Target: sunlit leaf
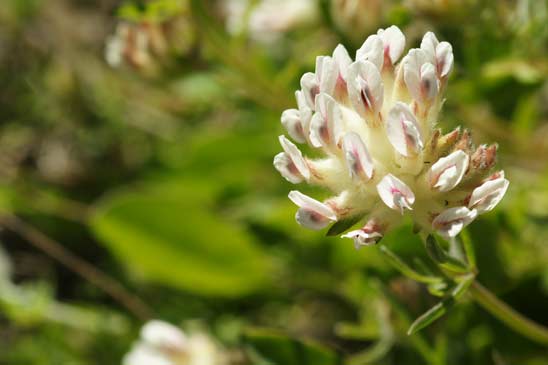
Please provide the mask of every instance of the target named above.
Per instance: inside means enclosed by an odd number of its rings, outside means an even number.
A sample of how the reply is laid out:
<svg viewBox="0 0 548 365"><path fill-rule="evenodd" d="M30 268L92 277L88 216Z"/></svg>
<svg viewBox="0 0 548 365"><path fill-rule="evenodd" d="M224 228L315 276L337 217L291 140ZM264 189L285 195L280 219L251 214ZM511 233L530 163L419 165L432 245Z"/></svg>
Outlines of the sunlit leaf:
<svg viewBox="0 0 548 365"><path fill-rule="evenodd" d="M143 190L120 193L107 199L100 204L91 222L91 227L101 241L132 271L149 280L204 295L233 297L249 293L258 289L266 282L270 267L269 259L256 245L251 236L237 224L228 221L211 206L211 198L207 198L212 192L200 184L185 182L181 182L179 186L164 184L153 188L149 187Z"/></svg>

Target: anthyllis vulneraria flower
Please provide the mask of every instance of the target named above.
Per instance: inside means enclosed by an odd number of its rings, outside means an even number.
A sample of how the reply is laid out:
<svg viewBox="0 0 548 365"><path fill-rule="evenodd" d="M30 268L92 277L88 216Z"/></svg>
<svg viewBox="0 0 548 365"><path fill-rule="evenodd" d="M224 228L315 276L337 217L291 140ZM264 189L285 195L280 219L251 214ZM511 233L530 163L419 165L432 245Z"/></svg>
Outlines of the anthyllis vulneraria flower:
<svg viewBox="0 0 548 365"><path fill-rule="evenodd" d="M301 90L296 92L298 108L284 111L281 120L292 140L323 152L324 157L306 158L294 143L282 135L279 139L284 152L275 156L274 165L284 178L295 184L304 182L328 188L335 196L321 202L296 191L291 191L288 196L299 208L295 217L300 225L318 230L338 220L345 229L362 218L365 222L362 228L347 233L341 236L354 239L356 247L377 243L389 229L400 223L405 214L410 214L416 226L427 232L435 231L447 238L454 237L480 214L490 211L499 203L509 186L503 171L492 172L496 157L497 145L473 147L470 132L458 128L445 135L436 127L449 74L453 67L452 46L447 42L440 42L432 32L425 33L419 48L411 49L398 64L405 47L405 36L398 27L392 26L366 38L353 61L343 45L336 46L332 56L317 56L315 73L305 73L301 79Z"/></svg>

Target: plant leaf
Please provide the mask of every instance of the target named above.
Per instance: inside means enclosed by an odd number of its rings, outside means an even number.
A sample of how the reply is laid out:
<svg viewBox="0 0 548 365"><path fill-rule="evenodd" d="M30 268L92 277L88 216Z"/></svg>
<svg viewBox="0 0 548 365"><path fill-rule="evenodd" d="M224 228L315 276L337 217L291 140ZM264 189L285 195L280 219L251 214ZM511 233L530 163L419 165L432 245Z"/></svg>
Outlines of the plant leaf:
<svg viewBox="0 0 548 365"><path fill-rule="evenodd" d="M363 215L356 215L358 216L354 216L340 220L334 223L330 228L326 234L326 236L334 236L344 232L354 225L361 219L365 216Z"/></svg>

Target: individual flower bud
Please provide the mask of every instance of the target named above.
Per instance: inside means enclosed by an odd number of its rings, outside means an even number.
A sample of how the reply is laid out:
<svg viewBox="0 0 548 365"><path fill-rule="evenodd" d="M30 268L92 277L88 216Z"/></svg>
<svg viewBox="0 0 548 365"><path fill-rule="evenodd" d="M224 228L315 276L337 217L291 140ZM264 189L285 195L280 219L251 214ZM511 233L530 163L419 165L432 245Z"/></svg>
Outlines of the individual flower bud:
<svg viewBox="0 0 548 365"><path fill-rule="evenodd" d="M363 246L373 245L377 243L382 239L384 230L382 228L375 219L371 219L365 226L360 229L348 232L340 237L343 238L350 238L354 240L355 249L359 249Z"/></svg>
<svg viewBox="0 0 548 365"><path fill-rule="evenodd" d="M288 109L283 112L281 118L281 122L284 127L287 131L291 138L297 142L301 143L305 143L306 141L305 129L301 121L301 112L297 109Z"/></svg>
<svg viewBox="0 0 548 365"><path fill-rule="evenodd" d="M447 209L436 216L432 222L432 227L441 235L446 238L452 238L459 234L463 228L472 222L476 217L478 213L475 209L470 210L466 207L462 206Z"/></svg>
<svg viewBox="0 0 548 365"><path fill-rule="evenodd" d="M290 141L285 136L281 135L279 138L280 143L284 151L275 156L274 161L274 165L275 167L285 179L292 183L296 184L301 182L304 180L308 181L310 178L310 170L306 161L302 155L301 151Z"/></svg>
<svg viewBox="0 0 548 365"><path fill-rule="evenodd" d="M389 111L386 126L387 135L390 142L396 151L402 155L407 157L419 153L424 148L419 125L413 113L407 104L398 101L393 108Z"/></svg>
<svg viewBox="0 0 548 365"><path fill-rule="evenodd" d="M465 129L460 136L460 137L453 147L454 150L462 150L467 153L471 153L473 150L473 142L472 140L470 131L467 129Z"/></svg>
<svg viewBox="0 0 548 365"><path fill-rule="evenodd" d="M305 99L306 103L311 110L315 110L315 97L320 93L320 88L319 81L314 73L308 72L303 75L300 80L301 89Z"/></svg>
<svg viewBox="0 0 548 365"><path fill-rule="evenodd" d="M496 154L498 147L496 144L490 146L482 145L476 149L474 153L471 157L471 165L474 170L487 171L495 165L496 161Z"/></svg>
<svg viewBox="0 0 548 365"><path fill-rule="evenodd" d="M431 148L431 153L434 158L438 158L438 157L447 153L454 146L460 135L460 127L457 128L450 132L444 135L441 135L441 130L439 133L435 133L432 138L431 143L432 141Z"/></svg>
<svg viewBox="0 0 548 365"><path fill-rule="evenodd" d="M451 45L447 42L439 42L433 32L427 32L424 36L421 43L421 48L425 53L429 62L436 66L436 73L439 78L445 78L450 72L452 70L454 59Z"/></svg>
<svg viewBox="0 0 548 365"><path fill-rule="evenodd" d="M352 62L352 60L347 51L345 47L340 43L335 49L333 53L333 57L332 57L337 68L337 75L338 77L337 82L346 82L346 76L347 70L349 66Z"/></svg>
<svg viewBox="0 0 548 365"><path fill-rule="evenodd" d="M469 156L461 150L458 150L445 157L440 158L435 164L433 164L429 172L429 179L431 187L441 192L446 192L451 190L459 184L468 168L469 162Z"/></svg>
<svg viewBox="0 0 548 365"><path fill-rule="evenodd" d="M377 34L381 39L383 43L384 64L392 66L399 60L404 49L405 45L405 37L399 28L393 25L385 29L379 29Z"/></svg>
<svg viewBox="0 0 548 365"><path fill-rule="evenodd" d="M299 209L296 214L296 219L299 224L305 227L315 230L319 230L327 226L328 224L337 220L336 214L332 208L327 205L305 195L297 191L291 191L289 194L289 199L299 207Z"/></svg>
<svg viewBox="0 0 548 365"><path fill-rule="evenodd" d="M316 104L317 106L317 111L313 116L310 125L310 141L313 147L333 147L337 145L340 137L340 129L342 122L342 113L340 107L331 96L322 93L317 96Z"/></svg>
<svg viewBox="0 0 548 365"><path fill-rule="evenodd" d="M384 61L384 47L382 39L377 35L370 35L366 40L361 47L357 50L356 55L356 61L370 61L379 71L382 70L383 65Z"/></svg>
<svg viewBox="0 0 548 365"><path fill-rule="evenodd" d="M412 49L402 62L403 62L404 80L410 94L416 101L423 103L432 99L438 95L438 87L439 89L435 66L427 61L427 57L424 51L420 49Z"/></svg>
<svg viewBox="0 0 548 365"><path fill-rule="evenodd" d="M374 170L373 162L365 145L359 135L354 132L348 132L343 138L343 149L350 175L355 181L368 180L372 178Z"/></svg>
<svg viewBox="0 0 548 365"><path fill-rule="evenodd" d="M395 210L399 210L402 215L405 209L412 210L411 206L415 200L415 196L411 189L403 182L391 174L387 174L376 186L378 194L384 203L390 208Z"/></svg>
<svg viewBox="0 0 548 365"><path fill-rule="evenodd" d="M382 79L377 67L372 63L368 61L357 61L350 65L348 72L348 94L351 102L355 109L364 117L369 114L376 116L382 107L384 93Z"/></svg>
<svg viewBox="0 0 548 365"><path fill-rule="evenodd" d="M507 190L510 182L504 178L504 173L499 173L495 179L489 179L480 186L474 189L469 200L468 207L472 209L473 208L477 210L479 215L491 210L501 201Z"/></svg>

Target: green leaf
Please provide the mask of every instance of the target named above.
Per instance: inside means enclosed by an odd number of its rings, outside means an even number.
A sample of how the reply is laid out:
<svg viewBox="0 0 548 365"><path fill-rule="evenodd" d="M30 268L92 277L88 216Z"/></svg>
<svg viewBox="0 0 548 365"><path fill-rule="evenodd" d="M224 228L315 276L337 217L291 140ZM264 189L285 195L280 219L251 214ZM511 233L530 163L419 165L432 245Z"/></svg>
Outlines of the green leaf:
<svg viewBox="0 0 548 365"><path fill-rule="evenodd" d="M91 222L91 227L100 240L130 269L146 279L198 294L211 296L232 297L244 295L259 289L267 282L271 265L268 257L257 246L252 237L235 222L230 222L213 208L212 198L214 191L203 182L179 181L173 183L165 183L149 186L139 191L122 192L107 199L99 205Z"/></svg>
<svg viewBox="0 0 548 365"><path fill-rule="evenodd" d="M338 355L332 350L315 342L307 340L298 340L276 331L268 329L256 328L249 328L244 335L244 341L251 346L253 354L251 357L258 358L252 363L257 364L265 363L275 365L334 365L340 363Z"/></svg>
<svg viewBox="0 0 548 365"><path fill-rule="evenodd" d="M447 311L449 306L452 305L453 300L446 299L440 302L434 306L425 313L415 320L410 327L407 333L409 335L411 335L422 329L426 327L439 318L444 315Z"/></svg>
<svg viewBox="0 0 548 365"><path fill-rule="evenodd" d="M425 242L425 246L427 251L429 255L435 262L440 263L445 263L447 260L447 256L443 249L440 247L437 241L433 235L428 235Z"/></svg>
<svg viewBox="0 0 548 365"><path fill-rule="evenodd" d="M469 271L466 265L457 259L447 254L443 248L439 244L433 235L428 235L425 241L425 247L427 252L431 259L442 267L448 270L459 273L468 273Z"/></svg>
<svg viewBox="0 0 548 365"><path fill-rule="evenodd" d="M442 279L436 276L432 276L424 275L416 271L408 265L385 245L378 245L380 252L384 254L385 258L389 261L390 264L403 274L410 278L419 282L428 283L439 283Z"/></svg>
<svg viewBox="0 0 548 365"><path fill-rule="evenodd" d="M354 225L361 219L363 218L363 215L356 215L358 216L353 216L348 218L342 219L334 223L330 228L326 234L326 236L334 236L344 232L345 231Z"/></svg>
<svg viewBox="0 0 548 365"><path fill-rule="evenodd" d="M473 282L476 277L473 275L468 275L463 277L459 283L452 289L448 296L414 321L407 332L409 336L426 327L446 313L467 290Z"/></svg>

